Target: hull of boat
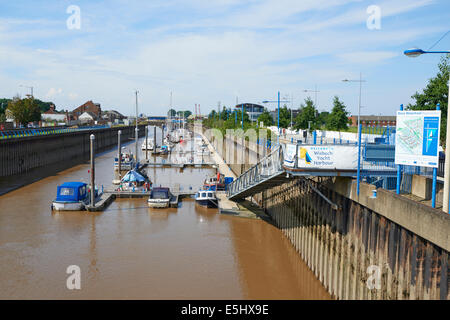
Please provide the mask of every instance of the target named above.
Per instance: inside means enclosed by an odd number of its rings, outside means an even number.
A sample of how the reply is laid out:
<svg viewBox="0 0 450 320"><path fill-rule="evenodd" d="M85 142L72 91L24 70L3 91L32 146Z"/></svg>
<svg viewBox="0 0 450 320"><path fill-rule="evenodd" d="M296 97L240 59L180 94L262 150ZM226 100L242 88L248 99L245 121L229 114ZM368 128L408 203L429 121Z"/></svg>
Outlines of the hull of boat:
<svg viewBox="0 0 450 320"><path fill-rule="evenodd" d="M203 199L201 200L196 200L196 202L198 205L210 208L217 208L217 202L215 202L209 199Z"/></svg>
<svg viewBox="0 0 450 320"><path fill-rule="evenodd" d="M148 202L148 207L153 208L167 208L170 206L170 202L169 199L165 200L157 200L149 199Z"/></svg>
<svg viewBox="0 0 450 320"><path fill-rule="evenodd" d="M80 211L85 209L85 207L84 203L80 202L58 202L54 201L52 204L52 209L58 211Z"/></svg>
<svg viewBox="0 0 450 320"><path fill-rule="evenodd" d="M121 166L121 170L131 170L133 168L134 164L129 162L125 162L124 164L122 161ZM118 169L118 163L115 163L115 169Z"/></svg>

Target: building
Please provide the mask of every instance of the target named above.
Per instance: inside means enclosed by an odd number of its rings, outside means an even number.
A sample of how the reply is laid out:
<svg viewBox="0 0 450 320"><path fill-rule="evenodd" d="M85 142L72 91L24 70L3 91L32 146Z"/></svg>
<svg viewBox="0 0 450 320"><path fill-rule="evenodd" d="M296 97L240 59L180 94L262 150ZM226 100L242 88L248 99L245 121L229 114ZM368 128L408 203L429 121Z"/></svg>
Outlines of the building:
<svg viewBox="0 0 450 320"><path fill-rule="evenodd" d="M42 121L46 121L48 122L52 121L61 122L66 122L67 120L67 116L66 112L59 112L55 110L55 107L52 103L49 110L41 114L41 117Z"/></svg>
<svg viewBox="0 0 450 320"><path fill-rule="evenodd" d="M127 117L115 110L109 110L107 111L102 112L102 119L112 123L115 122L119 122L125 119Z"/></svg>
<svg viewBox="0 0 450 320"><path fill-rule="evenodd" d="M264 106L259 105L250 103L246 103L242 104L239 104L235 106L235 108L241 110L243 106L245 112L249 115L250 121L257 121L258 117L264 112Z"/></svg>
<svg viewBox="0 0 450 320"><path fill-rule="evenodd" d="M74 120L79 120L79 118L83 113L88 112L92 114L96 119L100 119L102 115L101 107L99 103L94 103L90 100L73 110L72 113Z"/></svg>
<svg viewBox="0 0 450 320"><path fill-rule="evenodd" d="M98 118L97 117L94 113L90 112L83 112L78 118L79 122L82 123L94 123L96 122Z"/></svg>
<svg viewBox="0 0 450 320"><path fill-rule="evenodd" d="M166 121L167 119L167 117L165 116L149 116L147 119L150 121Z"/></svg>
<svg viewBox="0 0 450 320"><path fill-rule="evenodd" d="M396 125L396 116L384 116L368 115L370 116L365 115L361 115L360 118L360 122L362 126L377 127L388 127L386 126L395 127ZM351 126L355 126L355 128L358 124L358 117L357 115L353 115L349 118L351 121Z"/></svg>

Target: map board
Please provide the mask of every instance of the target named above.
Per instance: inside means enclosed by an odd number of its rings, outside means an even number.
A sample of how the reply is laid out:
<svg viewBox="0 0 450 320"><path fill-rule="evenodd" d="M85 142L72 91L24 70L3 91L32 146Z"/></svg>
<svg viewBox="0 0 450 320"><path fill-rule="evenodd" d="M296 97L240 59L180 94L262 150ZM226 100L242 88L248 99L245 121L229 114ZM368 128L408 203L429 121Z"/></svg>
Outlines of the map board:
<svg viewBox="0 0 450 320"><path fill-rule="evenodd" d="M395 164L402 165L407 165L429 167L437 168L439 161L439 142L441 111L397 111L397 123L395 153Z"/></svg>

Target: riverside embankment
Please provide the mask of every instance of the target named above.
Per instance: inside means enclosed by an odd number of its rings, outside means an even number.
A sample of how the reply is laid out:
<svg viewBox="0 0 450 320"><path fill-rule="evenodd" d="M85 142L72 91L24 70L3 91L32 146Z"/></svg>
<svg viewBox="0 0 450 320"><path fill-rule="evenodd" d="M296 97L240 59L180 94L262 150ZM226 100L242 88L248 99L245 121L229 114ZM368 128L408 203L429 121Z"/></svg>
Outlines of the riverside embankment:
<svg viewBox="0 0 450 320"><path fill-rule="evenodd" d="M277 227L282 231L297 253L303 259L332 296L339 299L450 299L449 285L450 267L449 257L450 243L450 216L441 211L383 189L379 189L375 198L373 191L376 187L362 182L360 195L356 195L356 182L348 178L294 177L287 175L285 184L271 187L252 197L271 217ZM251 142L240 139L216 136L208 132L209 138L217 151L222 157L235 160L228 165L238 175L250 168L255 158L259 159L269 152ZM324 197L337 206L332 206ZM230 152L235 155L230 158Z"/></svg>

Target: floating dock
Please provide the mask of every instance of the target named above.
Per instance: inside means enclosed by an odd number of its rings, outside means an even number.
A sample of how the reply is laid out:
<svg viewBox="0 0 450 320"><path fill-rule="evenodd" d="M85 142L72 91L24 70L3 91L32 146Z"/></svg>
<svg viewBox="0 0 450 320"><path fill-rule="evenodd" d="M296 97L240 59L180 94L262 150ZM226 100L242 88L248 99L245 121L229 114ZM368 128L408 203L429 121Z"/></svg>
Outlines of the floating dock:
<svg viewBox="0 0 450 320"><path fill-rule="evenodd" d="M216 193L218 200L218 204L219 214L223 214L230 215L243 218L258 219L269 221L271 220L269 216L260 207L253 203L247 200L236 202L228 199L225 191L220 191Z"/></svg>
<svg viewBox="0 0 450 320"><path fill-rule="evenodd" d="M115 194L104 193L98 197L97 198L93 207L89 205L85 205L86 210L92 212L104 211L115 198Z"/></svg>

